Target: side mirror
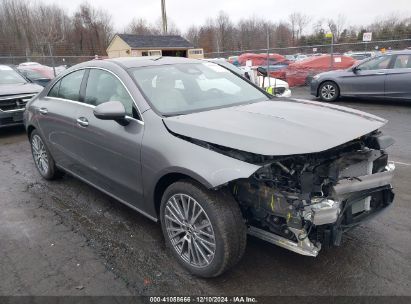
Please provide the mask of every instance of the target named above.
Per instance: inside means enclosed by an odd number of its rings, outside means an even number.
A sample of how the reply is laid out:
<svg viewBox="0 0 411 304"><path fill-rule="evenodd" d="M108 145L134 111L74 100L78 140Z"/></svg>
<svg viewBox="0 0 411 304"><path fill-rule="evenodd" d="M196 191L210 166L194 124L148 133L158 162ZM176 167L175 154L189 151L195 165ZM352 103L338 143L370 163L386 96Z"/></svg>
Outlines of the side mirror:
<svg viewBox="0 0 411 304"><path fill-rule="evenodd" d="M249 80L251 80L251 78L248 72L245 72L244 75L245 78Z"/></svg>
<svg viewBox="0 0 411 304"><path fill-rule="evenodd" d="M268 74L266 69L262 67L258 67L257 70L257 72L261 74L262 76L267 77Z"/></svg>
<svg viewBox="0 0 411 304"><path fill-rule="evenodd" d="M93 112L96 118L103 120L114 120L118 122L119 124L123 125L127 125L128 123L127 119L126 118L126 112L124 106L121 102L117 101L110 101L100 104L94 108Z"/></svg>
<svg viewBox="0 0 411 304"><path fill-rule="evenodd" d="M352 68L352 71L355 75L358 71L362 70L357 66L356 66Z"/></svg>

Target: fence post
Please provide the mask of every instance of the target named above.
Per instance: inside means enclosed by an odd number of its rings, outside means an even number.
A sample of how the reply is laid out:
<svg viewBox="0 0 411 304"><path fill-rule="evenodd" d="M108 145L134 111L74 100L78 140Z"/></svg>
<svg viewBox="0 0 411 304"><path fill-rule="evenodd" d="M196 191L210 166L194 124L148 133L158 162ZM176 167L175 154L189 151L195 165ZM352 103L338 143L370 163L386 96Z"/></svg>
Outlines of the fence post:
<svg viewBox="0 0 411 304"><path fill-rule="evenodd" d="M53 73L55 78L56 74L55 65L54 58L51 45L52 44L48 43L49 53L51 58L53 69Z"/></svg>
<svg viewBox="0 0 411 304"><path fill-rule="evenodd" d="M334 51L334 36L332 33L331 40L331 59L330 68L332 71L334 64L334 53L333 55Z"/></svg>

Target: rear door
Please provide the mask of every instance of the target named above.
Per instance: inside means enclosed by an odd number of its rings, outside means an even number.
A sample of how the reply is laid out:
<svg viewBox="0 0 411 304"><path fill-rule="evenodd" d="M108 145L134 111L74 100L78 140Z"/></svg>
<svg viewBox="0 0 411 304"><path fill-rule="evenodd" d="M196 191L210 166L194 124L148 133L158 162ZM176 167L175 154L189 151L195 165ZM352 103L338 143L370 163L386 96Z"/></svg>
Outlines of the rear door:
<svg viewBox="0 0 411 304"><path fill-rule="evenodd" d="M394 56L394 61L392 69L388 70L386 79L385 88L385 96L392 98L400 98L411 99L411 54L401 54Z"/></svg>
<svg viewBox="0 0 411 304"><path fill-rule="evenodd" d="M350 74L341 79L341 90L343 95L348 95L364 97L374 96L383 97L385 93L385 82L388 69L392 59L392 55L385 55L369 60L359 65L355 71L350 72Z"/></svg>
<svg viewBox="0 0 411 304"><path fill-rule="evenodd" d="M73 145L75 141L72 133L75 123L75 116L80 99L80 89L85 71L86 70L82 69L73 72L65 76L60 81L56 82L47 95L38 100L36 109L40 131L47 141L48 146L57 164L74 172L76 159L73 155Z"/></svg>
<svg viewBox="0 0 411 304"><path fill-rule="evenodd" d="M73 133L76 139L74 146L74 152L78 161L80 176L104 191L108 192L124 202L129 203L137 207L142 200L143 193L142 188L141 167L140 158L144 124L134 102L127 89L116 75L106 70L91 67L88 74L86 85L82 94L84 94L84 103L78 106L75 114L76 122ZM124 126L115 121L97 119L92 112L97 105L108 101L119 101L123 103L128 116L129 124Z"/></svg>

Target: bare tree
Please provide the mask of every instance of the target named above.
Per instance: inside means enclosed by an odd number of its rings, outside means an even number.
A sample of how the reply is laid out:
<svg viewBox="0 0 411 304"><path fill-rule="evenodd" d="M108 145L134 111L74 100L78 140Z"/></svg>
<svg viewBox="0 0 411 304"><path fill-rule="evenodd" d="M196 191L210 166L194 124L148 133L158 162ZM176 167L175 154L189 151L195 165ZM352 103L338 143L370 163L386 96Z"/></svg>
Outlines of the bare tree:
<svg viewBox="0 0 411 304"><path fill-rule="evenodd" d="M297 43L298 41L301 37L306 27L310 22L310 17L301 13L297 12L295 12L290 15L289 16L289 23L291 27L293 44Z"/></svg>
<svg viewBox="0 0 411 304"><path fill-rule="evenodd" d="M346 22L346 18L345 15L341 14L339 14L336 20L330 19L327 22L328 27L334 37L334 41L338 42L340 39L341 34L344 30Z"/></svg>
<svg viewBox="0 0 411 304"><path fill-rule="evenodd" d="M233 44L234 40L234 26L230 19L228 14L221 10L215 20L216 34L217 43L219 51L228 51Z"/></svg>
<svg viewBox="0 0 411 304"><path fill-rule="evenodd" d="M71 38L75 44L77 49L83 54L91 55L104 53L105 49L113 34L110 15L106 12L100 9L96 9L92 7L87 3L82 3L74 14L72 23L73 25L71 33Z"/></svg>
<svg viewBox="0 0 411 304"><path fill-rule="evenodd" d="M298 38L298 39L302 39L301 38L305 29L310 23L310 17L307 15L302 14L298 14L297 22Z"/></svg>
<svg viewBox="0 0 411 304"><path fill-rule="evenodd" d="M153 30L152 28L144 18L134 18L126 28L124 32L129 34L144 35L151 35L153 34Z"/></svg>
<svg viewBox="0 0 411 304"><path fill-rule="evenodd" d="M177 26L173 20L169 18L167 18L167 35L180 35L181 33ZM159 35L163 35L164 34L163 32L162 17L158 18L153 26L153 34Z"/></svg>
<svg viewBox="0 0 411 304"><path fill-rule="evenodd" d="M199 29L197 26L193 25L189 27L189 28L185 34L185 38L189 41L196 47L200 46L199 45Z"/></svg>

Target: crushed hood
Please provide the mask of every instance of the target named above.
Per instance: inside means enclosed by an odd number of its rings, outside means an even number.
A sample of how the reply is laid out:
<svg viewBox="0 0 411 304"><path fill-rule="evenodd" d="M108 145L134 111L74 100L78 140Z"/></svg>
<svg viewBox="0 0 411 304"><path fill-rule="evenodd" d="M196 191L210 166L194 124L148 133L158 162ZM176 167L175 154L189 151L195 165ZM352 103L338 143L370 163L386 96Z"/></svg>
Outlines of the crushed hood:
<svg viewBox="0 0 411 304"><path fill-rule="evenodd" d="M267 101L177 116L164 118L164 123L169 130L177 134L230 148L262 155L273 156L313 153L324 151L345 143L369 133L383 126L387 121L376 116L349 108L305 100L298 100L294 99Z"/></svg>

